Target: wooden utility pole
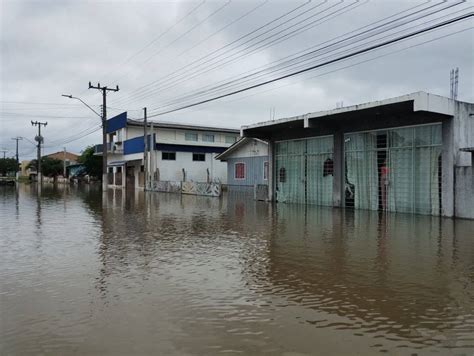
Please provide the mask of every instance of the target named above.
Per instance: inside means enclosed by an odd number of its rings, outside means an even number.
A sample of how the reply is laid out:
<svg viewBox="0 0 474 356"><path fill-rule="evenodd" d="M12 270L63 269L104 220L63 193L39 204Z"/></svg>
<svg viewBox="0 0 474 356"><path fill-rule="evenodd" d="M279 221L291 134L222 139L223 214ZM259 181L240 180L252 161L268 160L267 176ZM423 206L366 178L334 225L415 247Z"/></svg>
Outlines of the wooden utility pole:
<svg viewBox="0 0 474 356"><path fill-rule="evenodd" d="M148 182L148 150L147 129L147 108L145 107L143 108L144 116L144 159L144 190L147 190Z"/></svg>
<svg viewBox="0 0 474 356"><path fill-rule="evenodd" d="M108 170L107 163L107 130L106 132L107 127L106 100L107 91L112 91L116 92L120 90L117 84L116 88L109 88L106 86L101 86L99 82L97 86L93 86L89 81L89 89L97 89L101 91L103 99L102 110L102 134L103 138L102 153L102 184L104 192L108 187L108 183L107 174Z"/></svg>
<svg viewBox="0 0 474 356"><path fill-rule="evenodd" d="M47 122L42 122L34 121L36 122L31 121L32 126L38 126L38 135L34 139L38 142L37 147L37 181L39 185L40 185L42 181L41 166L41 144L42 144L44 140L42 136L41 135L41 128L42 124L45 128L47 126Z"/></svg>
<svg viewBox="0 0 474 356"><path fill-rule="evenodd" d="M66 147L64 147L63 150L63 177L66 178Z"/></svg>

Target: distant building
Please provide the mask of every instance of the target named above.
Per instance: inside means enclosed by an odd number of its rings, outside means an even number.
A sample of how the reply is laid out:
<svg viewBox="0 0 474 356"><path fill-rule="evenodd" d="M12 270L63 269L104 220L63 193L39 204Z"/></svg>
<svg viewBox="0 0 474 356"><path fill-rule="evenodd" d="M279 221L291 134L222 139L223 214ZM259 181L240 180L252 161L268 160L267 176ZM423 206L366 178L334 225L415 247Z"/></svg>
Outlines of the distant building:
<svg viewBox="0 0 474 356"><path fill-rule="evenodd" d="M215 158L221 161L227 162L227 184L230 189L237 187L240 188L247 187L252 188L258 184L268 184L269 167L268 156L268 144L260 139L242 138Z"/></svg>
<svg viewBox="0 0 474 356"><path fill-rule="evenodd" d="M66 166L76 164L78 163L79 155L70 152L64 151L60 151L46 155L42 156L54 159L56 159L62 161L66 161Z"/></svg>
<svg viewBox="0 0 474 356"><path fill-rule="evenodd" d="M150 148L149 165L152 178L157 181L172 181L183 182L187 181L227 183L227 171L225 163L215 160L216 155L221 153L238 140L240 131L237 129L223 128L160 122L155 122L148 125L148 140ZM107 121L107 129L109 184L116 187L144 188L144 122L127 119L127 113L123 113ZM101 154L102 145L97 145L96 150L97 154Z"/></svg>
<svg viewBox="0 0 474 356"><path fill-rule="evenodd" d="M269 199L279 202L295 203L397 212L474 218L474 162L471 156L474 145L474 104L457 101L423 92L419 92L394 98L255 124L242 127L243 137L262 139L269 142Z"/></svg>

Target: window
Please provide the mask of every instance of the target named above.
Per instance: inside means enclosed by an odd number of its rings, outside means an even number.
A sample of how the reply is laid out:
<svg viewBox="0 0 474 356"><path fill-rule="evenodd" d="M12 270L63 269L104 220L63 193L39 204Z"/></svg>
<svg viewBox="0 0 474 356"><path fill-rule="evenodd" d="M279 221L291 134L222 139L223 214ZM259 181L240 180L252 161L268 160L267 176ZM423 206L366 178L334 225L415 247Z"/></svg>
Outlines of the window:
<svg viewBox="0 0 474 356"><path fill-rule="evenodd" d="M141 165L140 168L140 172L144 172L144 165Z"/></svg>
<svg viewBox="0 0 474 356"><path fill-rule="evenodd" d="M176 160L176 152L162 152L162 160Z"/></svg>
<svg viewBox="0 0 474 356"><path fill-rule="evenodd" d="M198 141L198 134L196 133L192 133L189 132L185 133L185 140L188 141Z"/></svg>
<svg viewBox="0 0 474 356"><path fill-rule="evenodd" d="M235 170L234 175L235 179L245 179L245 164L243 163L235 163Z"/></svg>
<svg viewBox="0 0 474 356"><path fill-rule="evenodd" d="M267 162L266 160L263 165L263 178L264 180L268 180L269 164L268 160Z"/></svg>
<svg viewBox="0 0 474 356"><path fill-rule="evenodd" d="M281 169L280 167L279 174L279 182L284 183L286 182L286 170L283 166Z"/></svg>
<svg viewBox="0 0 474 356"><path fill-rule="evenodd" d="M236 136L226 136L225 139L225 143L229 143L232 144L236 142Z"/></svg>
<svg viewBox="0 0 474 356"><path fill-rule="evenodd" d="M214 142L215 140L215 138L213 134L203 134L202 139L202 141L209 142Z"/></svg>
<svg viewBox="0 0 474 356"><path fill-rule="evenodd" d="M193 153L193 161L205 161L205 154L203 153Z"/></svg>
<svg viewBox="0 0 474 356"><path fill-rule="evenodd" d="M117 173L121 173L122 171L122 167L118 166L120 167L116 167L116 171Z"/></svg>
<svg viewBox="0 0 474 356"><path fill-rule="evenodd" d="M113 167L109 167L108 169L108 173L113 173Z"/></svg>

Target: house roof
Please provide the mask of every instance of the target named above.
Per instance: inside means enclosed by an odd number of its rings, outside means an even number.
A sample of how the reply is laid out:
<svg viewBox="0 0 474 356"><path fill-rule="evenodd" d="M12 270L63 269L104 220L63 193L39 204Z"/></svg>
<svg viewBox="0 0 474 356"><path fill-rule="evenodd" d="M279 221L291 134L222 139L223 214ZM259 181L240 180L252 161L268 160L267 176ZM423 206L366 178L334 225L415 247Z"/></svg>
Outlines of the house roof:
<svg viewBox="0 0 474 356"><path fill-rule="evenodd" d="M66 151L67 152L62 151L59 151L45 155L42 156L45 157L53 157L57 159L62 160L64 159L64 156L66 156L66 159L69 160L76 161L79 157L79 155Z"/></svg>
<svg viewBox="0 0 474 356"><path fill-rule="evenodd" d="M162 121L156 122L153 121L148 123L150 124L153 123L154 128L182 129L186 130L205 131L220 131L220 132L237 134L241 133L239 129L208 126L195 125L187 124L182 124L170 122L166 122ZM137 126L143 126L144 125L143 121L134 120L132 119L128 119L127 122L128 125Z"/></svg>
<svg viewBox="0 0 474 356"><path fill-rule="evenodd" d="M267 131L276 129L281 130L292 128L306 128L316 121L326 120L344 117L344 118L359 117L356 113L365 112L373 112L377 113L382 110L389 112L395 113L402 110L406 112L429 112L447 116L454 116L455 107L454 100L444 97L420 91L413 93L397 97L334 109L308 113L306 114L248 125L241 128L243 135Z"/></svg>
<svg viewBox="0 0 474 356"><path fill-rule="evenodd" d="M256 140L265 144L267 144L268 143L264 141L256 138L252 138L244 137L237 141L228 148L223 152L214 158L222 161L226 161L228 158L230 154L231 154L240 148L253 141Z"/></svg>

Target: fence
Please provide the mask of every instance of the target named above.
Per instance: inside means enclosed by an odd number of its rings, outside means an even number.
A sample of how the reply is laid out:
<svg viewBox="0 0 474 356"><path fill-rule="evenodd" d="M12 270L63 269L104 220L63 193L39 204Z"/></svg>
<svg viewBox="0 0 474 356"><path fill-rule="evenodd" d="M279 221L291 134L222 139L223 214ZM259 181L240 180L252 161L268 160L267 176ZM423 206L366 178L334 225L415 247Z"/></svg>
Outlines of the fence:
<svg viewBox="0 0 474 356"><path fill-rule="evenodd" d="M177 193L195 195L218 197L222 194L222 188L220 183L214 182L206 183L208 182L192 182L170 181L151 181L149 190L159 192Z"/></svg>

